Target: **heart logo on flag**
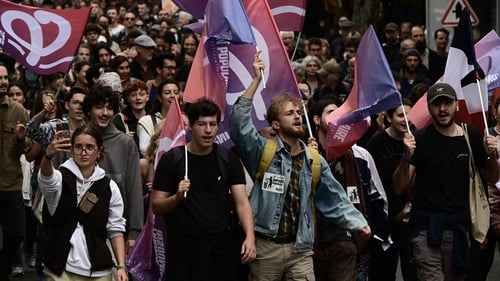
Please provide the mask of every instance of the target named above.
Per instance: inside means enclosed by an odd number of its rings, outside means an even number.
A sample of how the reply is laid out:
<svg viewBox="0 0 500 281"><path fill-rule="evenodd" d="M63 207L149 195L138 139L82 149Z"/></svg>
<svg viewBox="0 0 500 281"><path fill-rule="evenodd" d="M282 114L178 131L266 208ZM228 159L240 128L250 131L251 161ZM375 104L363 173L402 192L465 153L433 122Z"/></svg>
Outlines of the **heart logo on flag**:
<svg viewBox="0 0 500 281"><path fill-rule="evenodd" d="M71 33L71 25L65 18L53 13L45 11L35 11L33 15L20 11L8 11L3 14L1 20L2 26L11 37L7 42L17 49L22 54L26 53L26 62L32 66L38 65L41 57L50 55L56 52L64 46L70 37ZM48 25L51 23L56 24L58 33L56 37L45 48L44 39L44 28L54 28ZM29 31L29 36L24 36L30 38L30 42L26 41L18 34L13 26L13 22L23 21ZM66 61L70 61L74 58L71 56L67 56L51 64L39 66L43 68L48 68ZM42 30L42 32L35 32L38 30Z"/></svg>

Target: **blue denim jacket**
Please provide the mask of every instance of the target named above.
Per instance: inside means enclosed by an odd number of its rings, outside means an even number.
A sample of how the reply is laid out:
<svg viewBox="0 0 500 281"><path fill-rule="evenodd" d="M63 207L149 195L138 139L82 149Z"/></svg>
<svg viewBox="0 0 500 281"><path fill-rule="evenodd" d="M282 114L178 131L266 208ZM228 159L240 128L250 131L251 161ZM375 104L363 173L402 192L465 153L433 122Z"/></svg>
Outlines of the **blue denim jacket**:
<svg viewBox="0 0 500 281"><path fill-rule="evenodd" d="M275 174L279 174L285 177L285 191L281 194L262 190L262 179L255 182L250 198L250 203L254 213L255 231L273 237L277 236L280 221L284 206L286 191L289 185L292 166L292 159L279 136L277 150L267 172ZM350 203L345 192L340 184L335 180L325 159L321 156L321 178L314 198L315 208L328 218L333 220L342 228L353 231L359 230L368 224L362 214ZM252 100L240 97L233 107L230 120L230 135L232 140L241 152L241 156L251 177L254 178L265 143L266 139L259 134L251 120ZM314 226L313 201L311 190L312 172L311 168L312 158L307 149L303 149L305 160L302 166L300 181L300 212L297 235L295 245L295 251L300 252L308 251L313 249L315 231ZM305 148L305 142L300 144Z"/></svg>

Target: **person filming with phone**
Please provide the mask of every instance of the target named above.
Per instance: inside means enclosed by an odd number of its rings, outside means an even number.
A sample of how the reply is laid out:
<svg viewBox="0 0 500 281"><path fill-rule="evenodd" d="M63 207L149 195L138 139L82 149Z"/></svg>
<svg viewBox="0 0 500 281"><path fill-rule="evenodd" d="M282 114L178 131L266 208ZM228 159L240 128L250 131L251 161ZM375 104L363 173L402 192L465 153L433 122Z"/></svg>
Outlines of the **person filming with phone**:
<svg viewBox="0 0 500 281"><path fill-rule="evenodd" d="M128 281L127 270L125 263L125 245L123 233L125 232L125 220L123 216L124 206L117 183L105 175L105 171L98 164L104 155L104 149L102 137L100 131L90 125L76 129L71 138L62 130L56 131L55 136L44 152L38 177L40 188L45 197L45 203L43 209L43 242L45 247L51 251L43 251L44 272L50 280L58 281L63 280L112 280L113 267L117 268L114 281ZM57 169L53 168L52 159L57 153L72 152L72 157L66 161ZM117 264L114 265L111 253L106 244L109 237Z"/></svg>

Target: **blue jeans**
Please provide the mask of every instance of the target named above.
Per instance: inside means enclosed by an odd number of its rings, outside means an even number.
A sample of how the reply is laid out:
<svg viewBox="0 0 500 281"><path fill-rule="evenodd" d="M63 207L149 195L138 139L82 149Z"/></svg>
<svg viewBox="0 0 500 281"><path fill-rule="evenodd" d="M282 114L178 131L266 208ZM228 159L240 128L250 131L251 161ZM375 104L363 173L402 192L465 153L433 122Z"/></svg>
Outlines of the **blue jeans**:
<svg viewBox="0 0 500 281"><path fill-rule="evenodd" d="M0 191L0 223L2 239L2 247L0 251L0 276L6 276L10 274L12 270L12 266L18 249L24 238L25 224L25 209L21 191Z"/></svg>

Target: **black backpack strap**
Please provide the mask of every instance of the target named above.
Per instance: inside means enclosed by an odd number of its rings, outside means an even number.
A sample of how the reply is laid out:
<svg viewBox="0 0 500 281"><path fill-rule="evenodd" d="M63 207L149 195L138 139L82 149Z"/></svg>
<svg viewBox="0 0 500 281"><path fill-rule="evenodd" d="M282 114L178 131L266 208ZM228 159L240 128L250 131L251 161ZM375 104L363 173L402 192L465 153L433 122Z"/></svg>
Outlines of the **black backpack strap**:
<svg viewBox="0 0 500 281"><path fill-rule="evenodd" d="M185 151L185 146L180 146L172 148L174 162L177 167L178 174L178 178L181 180L184 179L185 173L185 156L184 149Z"/></svg>
<svg viewBox="0 0 500 281"><path fill-rule="evenodd" d="M155 114L150 114L152 120L153 128L153 134L156 130L156 127L157 123L156 116Z"/></svg>

